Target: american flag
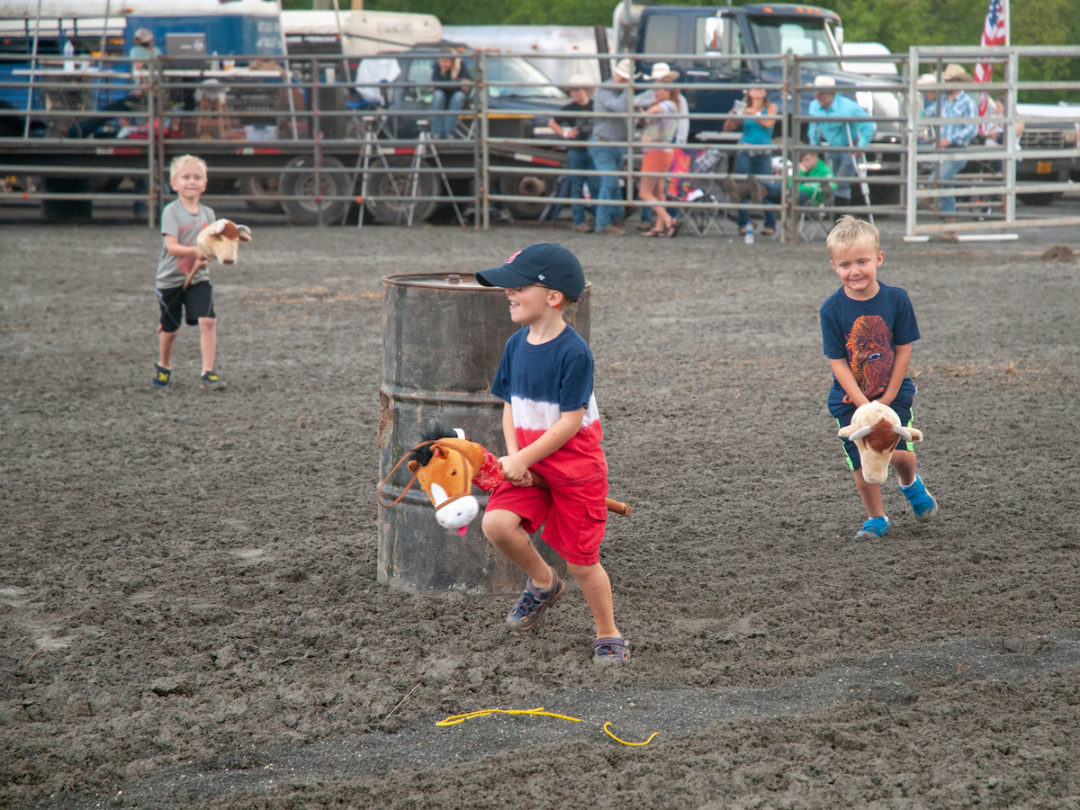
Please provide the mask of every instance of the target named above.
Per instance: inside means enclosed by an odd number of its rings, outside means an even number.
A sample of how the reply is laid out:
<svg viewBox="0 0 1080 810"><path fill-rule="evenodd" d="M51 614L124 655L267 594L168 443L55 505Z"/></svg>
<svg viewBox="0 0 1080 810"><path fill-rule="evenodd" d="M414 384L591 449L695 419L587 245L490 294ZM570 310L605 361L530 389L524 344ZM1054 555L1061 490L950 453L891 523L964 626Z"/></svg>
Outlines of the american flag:
<svg viewBox="0 0 1080 810"><path fill-rule="evenodd" d="M981 47L995 47L1007 45L1008 36L1007 16L1008 10L1008 0L990 0L987 14L982 32L980 43ZM992 78L992 64L986 63L976 63L974 70L974 82L990 82ZM984 91L979 94L978 113L980 119L988 114L989 100L989 94ZM980 131L985 134L985 127L980 125Z"/></svg>

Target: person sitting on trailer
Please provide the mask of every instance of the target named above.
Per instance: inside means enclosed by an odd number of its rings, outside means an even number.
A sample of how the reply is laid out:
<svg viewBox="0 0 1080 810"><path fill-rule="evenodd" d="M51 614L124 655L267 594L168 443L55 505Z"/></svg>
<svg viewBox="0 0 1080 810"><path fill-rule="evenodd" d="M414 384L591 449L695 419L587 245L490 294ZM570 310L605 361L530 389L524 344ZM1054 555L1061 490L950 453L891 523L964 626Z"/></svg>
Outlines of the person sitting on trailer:
<svg viewBox="0 0 1080 810"><path fill-rule="evenodd" d="M430 106L431 112L463 110L472 84L472 78L466 65L454 53L451 48L443 48L433 68L432 81L435 89ZM432 138L452 138L458 119L458 115L432 115L430 125Z"/></svg>

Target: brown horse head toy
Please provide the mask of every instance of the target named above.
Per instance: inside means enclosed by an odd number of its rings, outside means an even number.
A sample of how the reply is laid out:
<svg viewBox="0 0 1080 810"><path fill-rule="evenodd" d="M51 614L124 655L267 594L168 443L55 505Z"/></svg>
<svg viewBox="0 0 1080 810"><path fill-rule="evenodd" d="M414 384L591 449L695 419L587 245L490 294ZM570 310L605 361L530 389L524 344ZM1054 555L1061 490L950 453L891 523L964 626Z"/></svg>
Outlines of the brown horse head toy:
<svg viewBox="0 0 1080 810"><path fill-rule="evenodd" d="M379 485L380 504L387 507L395 505L417 480L435 508L436 519L440 526L464 535L468 525L479 512L479 502L471 493L472 486L489 493L503 480L500 464L496 456L480 444L468 440L460 428L449 432L438 426L424 432L424 440L401 459L408 459L407 467L414 476L398 497L390 504L381 503L381 488L390 480L401 461ZM608 510L629 516L632 507L608 498ZM537 473L530 471L534 486L547 488L547 482Z"/></svg>

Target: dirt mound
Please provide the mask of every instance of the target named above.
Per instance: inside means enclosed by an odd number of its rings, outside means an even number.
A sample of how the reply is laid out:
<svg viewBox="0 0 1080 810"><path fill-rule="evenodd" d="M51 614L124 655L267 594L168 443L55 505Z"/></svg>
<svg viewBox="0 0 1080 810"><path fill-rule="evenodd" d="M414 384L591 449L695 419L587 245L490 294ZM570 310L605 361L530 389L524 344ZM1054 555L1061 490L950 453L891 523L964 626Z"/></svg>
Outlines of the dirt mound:
<svg viewBox="0 0 1080 810"><path fill-rule="evenodd" d="M557 234L580 257L592 284L592 346L613 491L634 506L632 518L611 520L601 555L613 581L617 620L634 647L631 665L611 670L591 665L591 617L573 586L534 633L511 637L504 627L507 597L399 593L376 583L376 481L384 273L479 270L552 233L515 228L486 234L452 229L261 229L238 266L214 270L223 396L200 393L197 333L181 333L170 389L152 390L156 313L151 283L160 238L142 228L28 228L3 233L1 347L3 561L0 590L0 805L7 807L507 807L543 801L568 807L809 807L925 805L1066 806L1080 797L1078 571L1080 469L1063 429L1079 422L1080 277L1053 263L1032 263L1019 244L954 250L887 242L882 279L910 290L923 334L913 353L920 469L942 508L936 521L917 526L890 478L884 493L893 528L880 543L852 539L863 516L824 402L828 381L816 310L838 283L820 244L789 246L684 237L669 241ZM468 710L540 708L582 720L498 714L443 728L436 721Z"/></svg>

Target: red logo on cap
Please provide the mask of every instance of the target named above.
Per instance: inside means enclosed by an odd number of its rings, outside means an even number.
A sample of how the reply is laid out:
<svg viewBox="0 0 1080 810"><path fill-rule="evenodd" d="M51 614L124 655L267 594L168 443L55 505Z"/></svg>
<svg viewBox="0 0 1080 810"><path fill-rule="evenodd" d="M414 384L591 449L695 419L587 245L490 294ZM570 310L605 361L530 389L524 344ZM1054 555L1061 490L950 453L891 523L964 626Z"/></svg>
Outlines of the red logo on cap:
<svg viewBox="0 0 1080 810"><path fill-rule="evenodd" d="M523 250L518 250L509 256L509 257L506 261L507 264L512 263L512 262L522 251Z"/></svg>

